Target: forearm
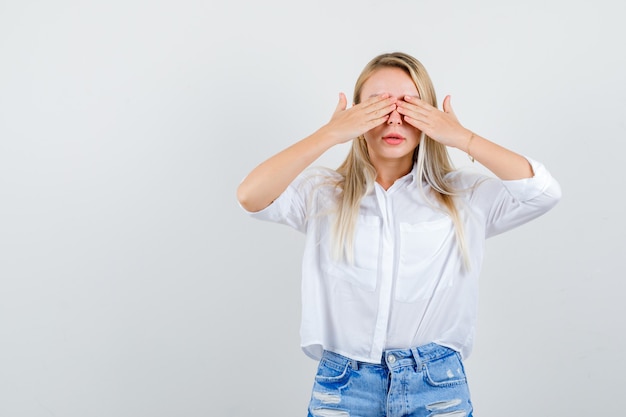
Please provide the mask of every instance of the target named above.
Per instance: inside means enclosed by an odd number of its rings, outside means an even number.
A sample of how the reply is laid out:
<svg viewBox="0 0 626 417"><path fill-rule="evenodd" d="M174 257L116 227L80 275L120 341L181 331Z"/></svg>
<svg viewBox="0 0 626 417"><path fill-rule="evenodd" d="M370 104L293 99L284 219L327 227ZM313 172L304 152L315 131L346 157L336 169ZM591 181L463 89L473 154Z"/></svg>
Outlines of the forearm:
<svg viewBox="0 0 626 417"><path fill-rule="evenodd" d="M294 144L268 159L259 165L249 173L239 186L237 190L237 199L244 209L254 212L264 209L276 199L299 174L337 142L323 128Z"/></svg>
<svg viewBox="0 0 626 417"><path fill-rule="evenodd" d="M461 145L459 148L487 168L502 180L514 180L533 177L533 172L530 163L522 156L482 137L474 133L472 138L470 132L465 146Z"/></svg>

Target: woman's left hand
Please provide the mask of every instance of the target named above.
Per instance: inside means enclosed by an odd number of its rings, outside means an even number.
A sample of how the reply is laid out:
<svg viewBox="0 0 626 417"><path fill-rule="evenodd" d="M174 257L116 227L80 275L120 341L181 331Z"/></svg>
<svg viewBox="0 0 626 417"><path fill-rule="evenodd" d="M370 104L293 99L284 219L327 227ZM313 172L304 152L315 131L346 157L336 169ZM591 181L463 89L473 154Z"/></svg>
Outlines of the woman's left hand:
<svg viewBox="0 0 626 417"><path fill-rule="evenodd" d="M397 110L403 117L404 121L420 130L433 139L447 146L450 146L465 150L464 147L472 133L460 124L454 112L450 103L451 98L448 94L443 101L443 112L418 98L410 96L405 96L403 100L398 100L397 105Z"/></svg>

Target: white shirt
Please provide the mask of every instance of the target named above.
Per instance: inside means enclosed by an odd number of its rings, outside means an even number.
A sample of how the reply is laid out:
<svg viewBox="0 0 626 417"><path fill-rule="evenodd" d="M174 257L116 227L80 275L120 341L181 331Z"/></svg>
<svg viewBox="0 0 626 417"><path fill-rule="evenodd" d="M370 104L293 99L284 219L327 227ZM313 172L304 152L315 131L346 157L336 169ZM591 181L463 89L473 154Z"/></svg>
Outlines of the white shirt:
<svg viewBox="0 0 626 417"><path fill-rule="evenodd" d="M424 182L424 191L432 203L428 202L420 191L415 166L411 173L399 179L386 191L378 184L362 199L355 237L354 263L331 260L330 245L333 201L338 191L326 181L339 176L334 170L308 168L269 206L259 212L249 213L255 218L285 224L306 234L302 268L302 314L300 331L302 348L309 357L319 360L324 349L361 361L380 363L383 351L392 348L410 348L433 342L455 349L465 358L471 353L477 316L478 278L483 258L485 239L518 226L545 213L557 203L561 194L559 186L542 164L529 159L534 171L534 178L510 181L504 181L480 174L456 171L448 175L455 187L468 190L458 199L471 265L470 269L464 268L461 253L455 238L453 222L446 213L432 207L435 199L429 186Z"/></svg>

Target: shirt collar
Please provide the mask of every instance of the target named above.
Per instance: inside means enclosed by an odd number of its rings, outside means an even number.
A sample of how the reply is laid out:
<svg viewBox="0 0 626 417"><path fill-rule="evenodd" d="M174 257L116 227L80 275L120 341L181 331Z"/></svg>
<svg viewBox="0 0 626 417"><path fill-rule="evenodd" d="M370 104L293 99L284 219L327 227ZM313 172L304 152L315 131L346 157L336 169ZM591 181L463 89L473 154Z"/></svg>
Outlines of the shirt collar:
<svg viewBox="0 0 626 417"><path fill-rule="evenodd" d="M418 183L419 178L417 166L417 162L415 160L413 166L411 170L406 176L410 182L410 185L417 187L419 186L419 181Z"/></svg>
<svg viewBox="0 0 626 417"><path fill-rule="evenodd" d="M396 180L390 189L390 191L401 188L417 187L419 185L417 181L418 176L417 169L417 163L414 163L412 169L408 173L401 177Z"/></svg>

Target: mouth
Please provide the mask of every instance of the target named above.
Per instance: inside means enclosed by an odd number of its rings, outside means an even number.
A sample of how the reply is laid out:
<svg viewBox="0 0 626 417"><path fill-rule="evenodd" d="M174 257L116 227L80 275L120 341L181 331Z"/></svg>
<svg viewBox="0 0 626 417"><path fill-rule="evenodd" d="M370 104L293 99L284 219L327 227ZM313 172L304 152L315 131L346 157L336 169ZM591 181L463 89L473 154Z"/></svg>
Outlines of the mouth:
<svg viewBox="0 0 626 417"><path fill-rule="evenodd" d="M390 133L382 138L382 140L386 143L390 145L398 145L404 142L405 138L401 135L394 133Z"/></svg>

